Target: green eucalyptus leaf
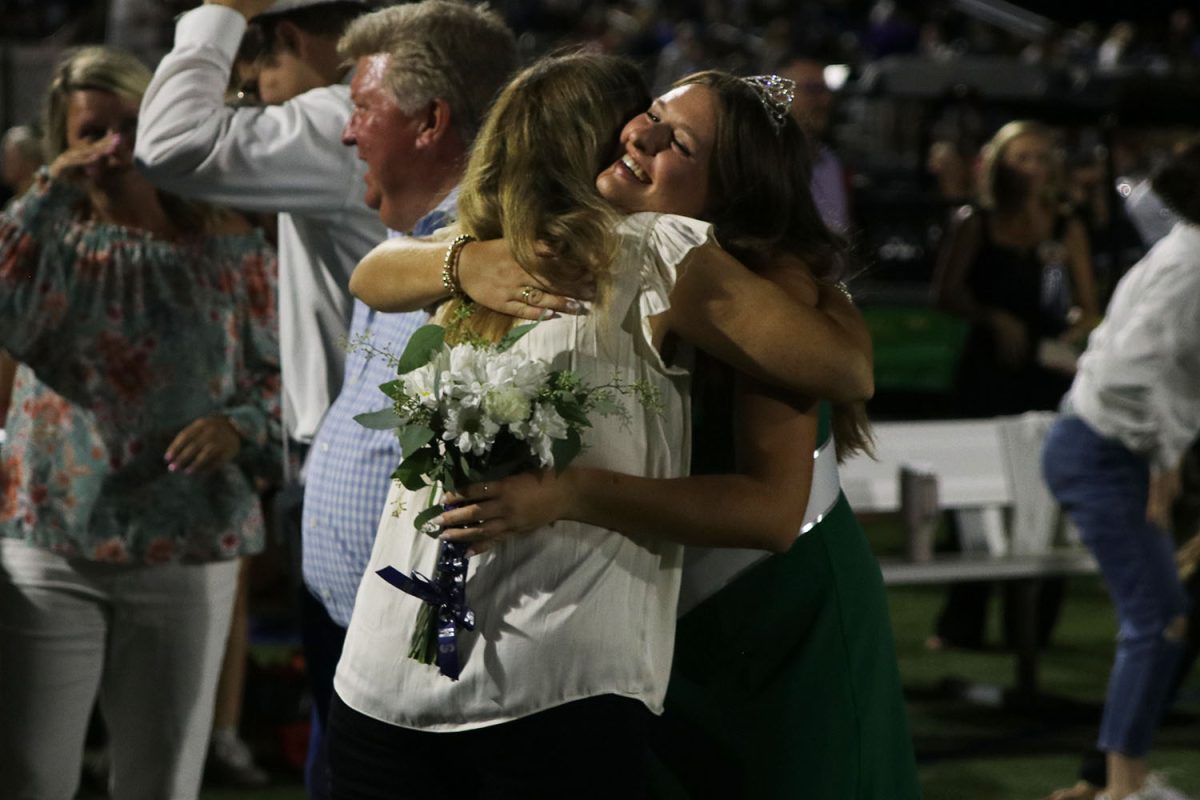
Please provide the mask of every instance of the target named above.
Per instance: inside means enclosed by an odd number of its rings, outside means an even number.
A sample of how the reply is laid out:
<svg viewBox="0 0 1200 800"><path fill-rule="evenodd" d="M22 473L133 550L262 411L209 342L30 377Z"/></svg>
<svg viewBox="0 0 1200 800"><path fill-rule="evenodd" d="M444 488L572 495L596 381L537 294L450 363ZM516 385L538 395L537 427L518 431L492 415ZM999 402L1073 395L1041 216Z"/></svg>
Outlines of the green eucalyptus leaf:
<svg viewBox="0 0 1200 800"><path fill-rule="evenodd" d="M501 340L497 346L497 350L501 352L507 351L538 324L537 322L531 322L512 328Z"/></svg>
<svg viewBox="0 0 1200 800"><path fill-rule="evenodd" d="M423 424L417 423L403 426L399 429L398 438L402 454L412 453L429 443L435 435L433 429Z"/></svg>
<svg viewBox="0 0 1200 800"><path fill-rule="evenodd" d="M463 482L464 488L476 482L478 477L478 472L473 466L469 458L466 454L459 454L459 476Z"/></svg>
<svg viewBox="0 0 1200 800"><path fill-rule="evenodd" d="M379 387L384 394L394 400L399 400L404 397L403 382L399 380L394 380L383 383Z"/></svg>
<svg viewBox="0 0 1200 800"><path fill-rule="evenodd" d="M445 330L439 325L425 325L415 331L410 338L408 344L398 362L397 372L402 375L427 365L432 359L433 355L445 346Z"/></svg>
<svg viewBox="0 0 1200 800"><path fill-rule="evenodd" d="M354 416L354 420L364 427L374 430L390 430L404 425L405 419L397 414L393 408L387 408Z"/></svg>
<svg viewBox="0 0 1200 800"><path fill-rule="evenodd" d="M591 422L581 406L574 401L556 403L556 408L561 416L569 423L573 423L576 427L591 427Z"/></svg>
<svg viewBox="0 0 1200 800"><path fill-rule="evenodd" d="M611 416L623 414L625 410L624 406L616 401L611 395L605 394L599 394L593 400L593 411L603 416Z"/></svg>
<svg viewBox="0 0 1200 800"><path fill-rule="evenodd" d="M582 441L578 431L570 429L566 438L555 440L552 446L552 454L554 461L554 467L556 471L560 472L566 468L582 450Z"/></svg>
<svg viewBox="0 0 1200 800"><path fill-rule="evenodd" d="M433 478L436 482L440 483L444 492L457 492L459 488L454 475L455 470L451 468L450 461L450 456L438 463Z"/></svg>
<svg viewBox="0 0 1200 800"><path fill-rule="evenodd" d="M399 480L404 487L415 492L426 486L426 475L433 469L434 455L430 448L420 448L407 456L401 463L393 475L394 479Z"/></svg>

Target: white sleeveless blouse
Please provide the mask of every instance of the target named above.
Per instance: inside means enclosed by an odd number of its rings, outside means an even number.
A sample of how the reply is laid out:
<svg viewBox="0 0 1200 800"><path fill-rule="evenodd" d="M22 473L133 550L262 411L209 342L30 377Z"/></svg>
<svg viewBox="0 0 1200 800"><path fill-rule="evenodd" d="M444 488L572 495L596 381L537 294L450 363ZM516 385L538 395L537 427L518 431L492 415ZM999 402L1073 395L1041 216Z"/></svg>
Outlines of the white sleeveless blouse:
<svg viewBox="0 0 1200 800"><path fill-rule="evenodd" d="M475 611L476 631L458 633L461 678L455 682L407 656L420 601L385 582L375 571L390 565L403 572L433 575L438 541L414 530L412 520L427 504L429 490L413 493L394 483L379 526L369 567L361 582L334 686L340 698L360 713L397 726L433 731L465 730L505 722L575 700L606 694L639 699L654 713L661 713L671 662L683 547L660 540L644 541L568 520L507 541L470 561L466 591L467 605ZM648 318L667 309L678 266L690 250L710 239L711 225L671 215L636 214L619 224L620 246L607 309L542 322L518 342L514 350L576 372L589 384L643 381L660 389L662 412L643 408L634 397L621 398L632 417L628 424L616 417L595 417L575 464L652 477L685 476L690 460L689 377L685 370L666 366L652 346Z"/></svg>

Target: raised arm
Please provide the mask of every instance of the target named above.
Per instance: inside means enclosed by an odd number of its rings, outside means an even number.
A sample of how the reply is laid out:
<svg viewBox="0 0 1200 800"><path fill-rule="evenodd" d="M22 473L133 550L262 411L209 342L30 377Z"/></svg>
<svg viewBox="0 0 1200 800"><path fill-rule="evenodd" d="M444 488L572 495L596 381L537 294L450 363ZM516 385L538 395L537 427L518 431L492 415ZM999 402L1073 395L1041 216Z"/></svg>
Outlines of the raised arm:
<svg viewBox="0 0 1200 800"><path fill-rule="evenodd" d="M182 15L177 24L174 48L161 60L141 103L135 152L137 165L152 182L175 193L249 211L286 212L315 215L336 213L359 200L365 167L351 149L340 144L341 132L351 110L348 86L338 85L314 89L278 106L236 109L225 106L224 95L246 22L241 10L208 3Z"/></svg>
<svg viewBox="0 0 1200 800"><path fill-rule="evenodd" d="M44 168L37 174L32 188L0 217L0 345L14 358L38 369L68 376L75 373L75 362L70 360L71 351L63 348L59 332L64 320L70 321L67 307L72 295L70 284L78 252L64 242L77 223L76 209L84 199L83 191L71 181L52 177L49 169Z"/></svg>

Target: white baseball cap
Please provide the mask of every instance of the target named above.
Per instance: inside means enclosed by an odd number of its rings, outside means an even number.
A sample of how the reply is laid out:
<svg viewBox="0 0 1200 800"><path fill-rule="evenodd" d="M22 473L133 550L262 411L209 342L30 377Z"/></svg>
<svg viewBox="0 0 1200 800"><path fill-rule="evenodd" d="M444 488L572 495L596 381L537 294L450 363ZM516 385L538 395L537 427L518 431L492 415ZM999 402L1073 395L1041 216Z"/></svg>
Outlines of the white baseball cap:
<svg viewBox="0 0 1200 800"><path fill-rule="evenodd" d="M349 3L366 7L373 5L367 0L277 0L271 6L257 16L261 17L271 15L280 14L311 7L336 3Z"/></svg>

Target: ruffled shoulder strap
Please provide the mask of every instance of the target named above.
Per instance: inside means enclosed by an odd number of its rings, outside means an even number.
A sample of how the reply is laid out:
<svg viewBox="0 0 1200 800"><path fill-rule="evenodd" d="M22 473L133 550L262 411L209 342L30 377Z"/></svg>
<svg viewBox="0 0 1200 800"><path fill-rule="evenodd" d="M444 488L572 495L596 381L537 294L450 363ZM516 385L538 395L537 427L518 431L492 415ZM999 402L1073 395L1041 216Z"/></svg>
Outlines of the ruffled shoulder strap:
<svg viewBox="0 0 1200 800"><path fill-rule="evenodd" d="M607 311L633 334L644 357L654 361L663 372L685 374L687 357L679 353L674 366L666 365L654 346L650 319L670 309L670 296L675 286L679 267L691 252L714 239L711 224L680 216L652 213L639 213L626 218L619 225L621 263L615 265L613 293Z"/></svg>
<svg viewBox="0 0 1200 800"><path fill-rule="evenodd" d="M639 261L640 290L638 300L642 317L663 313L671 307L669 298L678 277L678 268L693 250L715 240L713 228L710 223L679 215L643 212L631 215L622 222L619 228L622 235L631 237L637 241L636 251Z"/></svg>

